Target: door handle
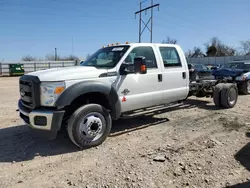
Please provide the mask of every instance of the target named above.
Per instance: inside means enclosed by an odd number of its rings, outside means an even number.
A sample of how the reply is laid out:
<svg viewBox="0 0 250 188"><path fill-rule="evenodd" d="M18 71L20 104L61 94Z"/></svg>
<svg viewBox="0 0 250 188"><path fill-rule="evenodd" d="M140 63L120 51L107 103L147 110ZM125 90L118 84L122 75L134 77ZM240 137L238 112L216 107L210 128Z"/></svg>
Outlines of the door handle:
<svg viewBox="0 0 250 188"><path fill-rule="evenodd" d="M162 82L162 74L158 74L158 82Z"/></svg>
<svg viewBox="0 0 250 188"><path fill-rule="evenodd" d="M182 72L182 75L183 79L186 79L186 72Z"/></svg>

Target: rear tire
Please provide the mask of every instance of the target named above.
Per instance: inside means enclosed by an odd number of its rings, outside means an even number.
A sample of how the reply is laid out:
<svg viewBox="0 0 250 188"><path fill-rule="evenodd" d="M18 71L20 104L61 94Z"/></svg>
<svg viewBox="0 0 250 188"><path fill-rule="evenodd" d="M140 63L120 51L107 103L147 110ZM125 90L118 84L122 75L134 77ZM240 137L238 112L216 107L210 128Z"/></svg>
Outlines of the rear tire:
<svg viewBox="0 0 250 188"><path fill-rule="evenodd" d="M221 105L226 108L233 108L237 102L238 98L238 90L236 85L228 83L226 83L225 85L224 83L223 89L221 91Z"/></svg>
<svg viewBox="0 0 250 188"><path fill-rule="evenodd" d="M68 134L72 142L77 146L82 149L97 146L103 143L106 139L110 133L112 125L112 122L111 117L107 110L102 106L97 104L87 104L77 109L71 116L69 120L67 128Z"/></svg>
<svg viewBox="0 0 250 188"><path fill-rule="evenodd" d="M221 107L222 106L221 103L221 90L223 89L223 85L225 85L220 83L218 84L214 87L213 95L213 99L215 106Z"/></svg>

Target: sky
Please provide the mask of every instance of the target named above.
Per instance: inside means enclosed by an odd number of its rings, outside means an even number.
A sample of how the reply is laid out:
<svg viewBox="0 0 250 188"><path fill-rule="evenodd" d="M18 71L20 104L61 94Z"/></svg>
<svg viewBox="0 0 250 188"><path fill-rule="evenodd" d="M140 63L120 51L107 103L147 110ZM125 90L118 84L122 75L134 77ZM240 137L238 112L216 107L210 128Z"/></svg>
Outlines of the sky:
<svg viewBox="0 0 250 188"><path fill-rule="evenodd" d="M135 12L139 10L139 4L140 0L39 0L0 0L0 61L19 61L23 56L30 55L39 58L43 58L47 55L53 55L55 47L59 56L66 56L72 54L84 59L88 53L93 53L104 45L113 43L138 42L139 38L139 16L135 16ZM237 48L240 46L240 41L250 39L250 0L211 0L207 1L197 0L154 0L154 3L160 3L159 12L158 8L154 8L153 27L153 42L160 43L169 36L176 39L178 43L185 52L191 49L195 46L204 48L204 43L208 42L212 37L218 37L225 43ZM150 42L150 33L146 28L142 36L142 42ZM147 10L147 14L142 13L142 18L146 23L151 13ZM152 0L147 0L142 3L142 9L150 5Z"/></svg>

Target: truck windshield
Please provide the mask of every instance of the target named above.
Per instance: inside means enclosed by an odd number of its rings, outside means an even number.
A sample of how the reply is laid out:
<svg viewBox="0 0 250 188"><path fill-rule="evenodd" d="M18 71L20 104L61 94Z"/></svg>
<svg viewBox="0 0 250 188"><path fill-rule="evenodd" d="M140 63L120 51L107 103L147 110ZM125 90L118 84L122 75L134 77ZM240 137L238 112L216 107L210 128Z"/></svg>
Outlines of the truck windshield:
<svg viewBox="0 0 250 188"><path fill-rule="evenodd" d="M239 62L235 62L233 63L229 63L225 65L224 64L224 68L241 69L248 70L250 70L250 63L248 64L249 63Z"/></svg>
<svg viewBox="0 0 250 188"><path fill-rule="evenodd" d="M80 66L92 66L98 68L111 68L115 67L120 60L130 47L129 45L124 45L122 46L116 46L106 47L99 50L92 55L85 61L80 64Z"/></svg>

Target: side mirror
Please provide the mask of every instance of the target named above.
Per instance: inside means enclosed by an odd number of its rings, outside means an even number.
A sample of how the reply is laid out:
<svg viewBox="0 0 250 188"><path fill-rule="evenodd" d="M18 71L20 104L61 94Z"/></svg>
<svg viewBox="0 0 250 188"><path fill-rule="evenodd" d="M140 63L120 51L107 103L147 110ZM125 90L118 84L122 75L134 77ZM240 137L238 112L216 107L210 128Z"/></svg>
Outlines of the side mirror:
<svg viewBox="0 0 250 188"><path fill-rule="evenodd" d="M145 57L135 57L134 60L134 64L132 64L122 63L119 71L120 75L124 75L136 73L145 74L147 73L147 69L145 61Z"/></svg>
<svg viewBox="0 0 250 188"><path fill-rule="evenodd" d="M134 60L134 65L135 73L145 74L147 73L147 69L145 59L145 57L139 56L140 57L135 57Z"/></svg>

